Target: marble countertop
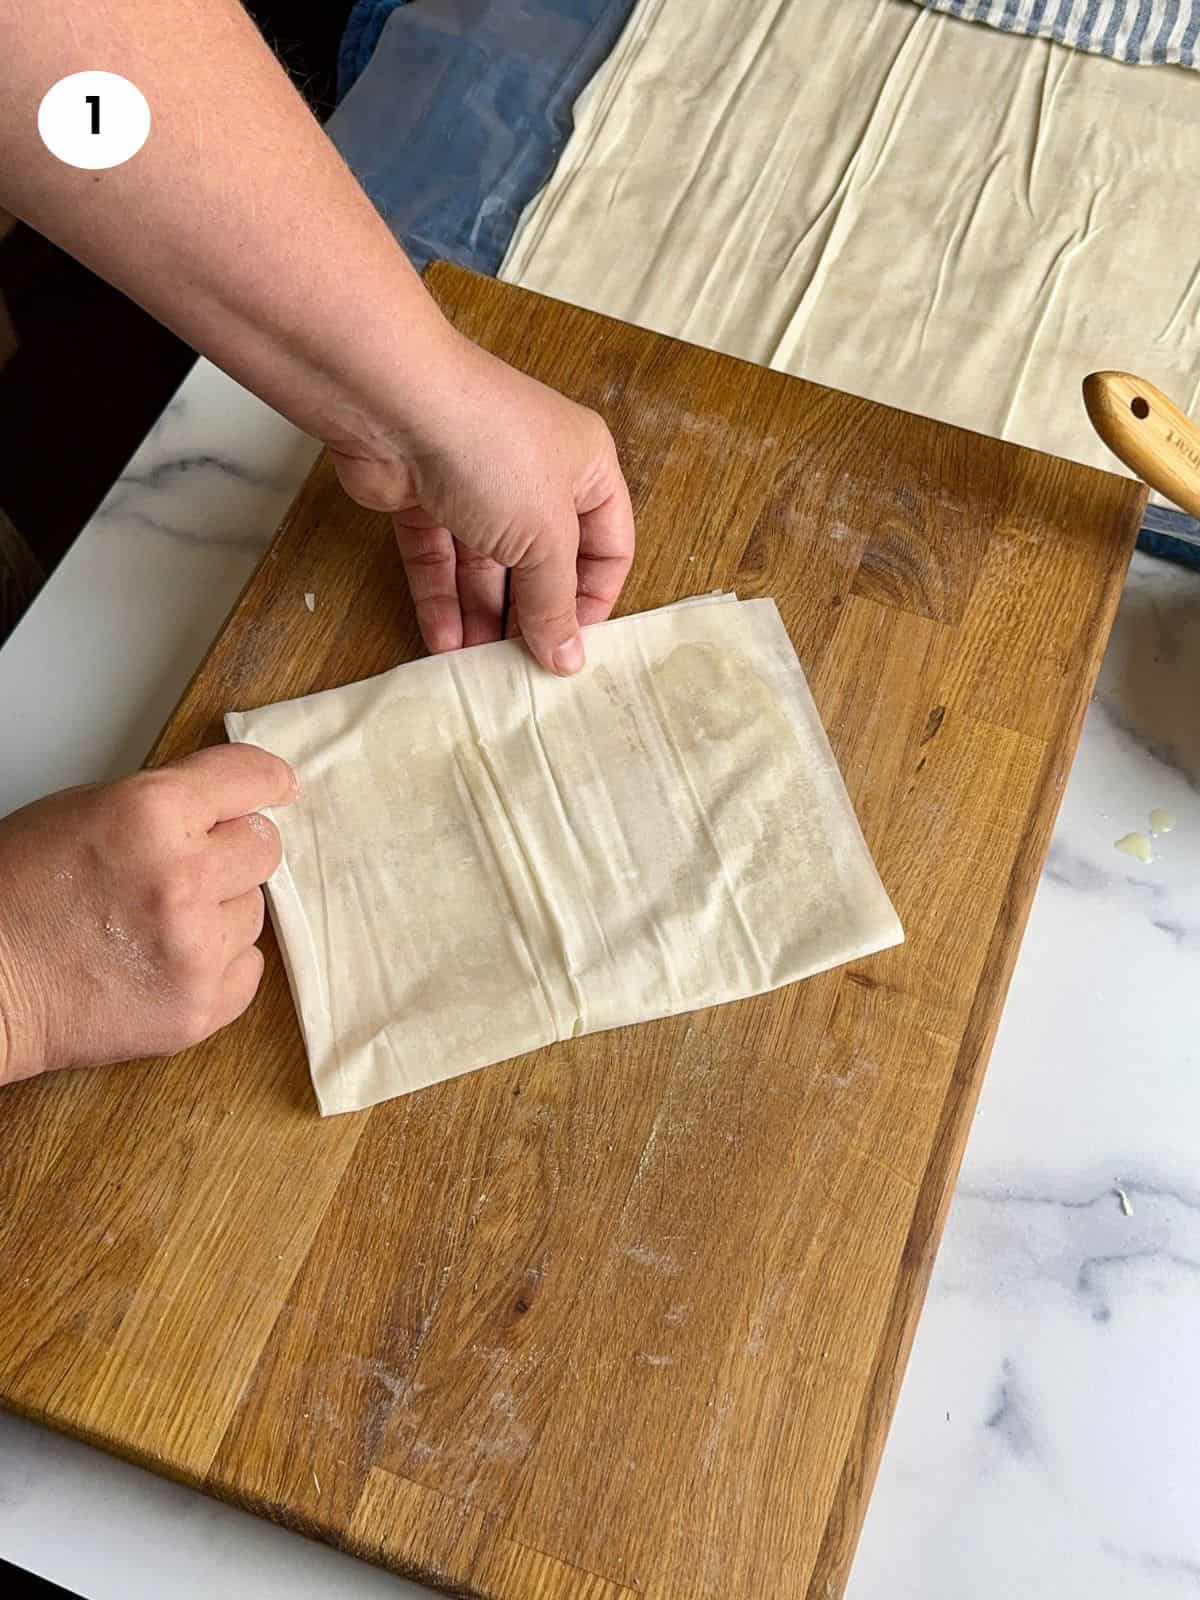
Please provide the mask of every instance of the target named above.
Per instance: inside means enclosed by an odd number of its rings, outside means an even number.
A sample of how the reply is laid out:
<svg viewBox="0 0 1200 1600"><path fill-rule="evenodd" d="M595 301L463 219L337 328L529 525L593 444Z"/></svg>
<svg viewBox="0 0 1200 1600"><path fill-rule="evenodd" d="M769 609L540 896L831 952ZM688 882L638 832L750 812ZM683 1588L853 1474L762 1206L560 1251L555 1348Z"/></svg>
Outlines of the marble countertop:
<svg viewBox="0 0 1200 1600"><path fill-rule="evenodd" d="M1200 835L1200 575L1136 557L1021 953L851 1581L849 1600L1055 1600L1200 1596ZM314 445L204 362L196 368L0 656L0 815L49 790L136 767L228 611L315 454ZM0 1554L94 1600L252 1593L260 1600L421 1595L416 1587L31 1424L0 1415ZM1149 866L1114 851L1113 840L1146 824L1156 806L1178 819Z"/></svg>

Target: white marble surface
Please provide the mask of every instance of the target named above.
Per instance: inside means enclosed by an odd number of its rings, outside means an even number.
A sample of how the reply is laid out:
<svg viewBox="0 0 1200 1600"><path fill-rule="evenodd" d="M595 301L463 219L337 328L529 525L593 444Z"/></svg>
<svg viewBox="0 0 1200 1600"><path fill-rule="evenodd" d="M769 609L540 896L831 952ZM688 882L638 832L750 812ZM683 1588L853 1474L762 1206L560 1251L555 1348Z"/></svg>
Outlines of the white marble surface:
<svg viewBox="0 0 1200 1600"><path fill-rule="evenodd" d="M133 770L143 759L250 574L318 451L315 444L208 363L199 362L0 654L0 816L48 791Z"/></svg>
<svg viewBox="0 0 1200 1600"><path fill-rule="evenodd" d="M988 1600L1167 1599L1200 1593L1200 885L1200 576L1137 556L1102 671L1017 967L850 1586L850 1600ZM1177 828L1155 844L1161 859L1146 867L1111 847L1158 805L1174 812ZM1133 1215L1122 1210L1116 1186L1124 1187Z"/></svg>
<svg viewBox="0 0 1200 1600"><path fill-rule="evenodd" d="M1200 848L1200 576L1138 558L1129 584L1023 948L848 1593L852 1600L1170 1599L1200 1592ZM54 787L136 765L225 614L314 454L312 445L204 364L190 379L0 658L0 812ZM0 1417L0 1553L96 1600L253 1593L257 1600L418 1595L418 1589L25 1422ZM1157 805L1173 810L1178 824L1146 867L1111 848Z"/></svg>

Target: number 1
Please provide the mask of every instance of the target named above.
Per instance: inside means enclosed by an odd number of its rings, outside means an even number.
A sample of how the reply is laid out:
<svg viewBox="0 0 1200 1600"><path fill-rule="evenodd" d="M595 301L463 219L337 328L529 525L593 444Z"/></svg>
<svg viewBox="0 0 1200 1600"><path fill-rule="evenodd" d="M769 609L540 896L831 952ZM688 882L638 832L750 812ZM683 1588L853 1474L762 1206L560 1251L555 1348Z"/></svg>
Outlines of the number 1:
<svg viewBox="0 0 1200 1600"><path fill-rule="evenodd" d="M84 96L86 102L91 108L91 135L100 135L100 96L96 94Z"/></svg>

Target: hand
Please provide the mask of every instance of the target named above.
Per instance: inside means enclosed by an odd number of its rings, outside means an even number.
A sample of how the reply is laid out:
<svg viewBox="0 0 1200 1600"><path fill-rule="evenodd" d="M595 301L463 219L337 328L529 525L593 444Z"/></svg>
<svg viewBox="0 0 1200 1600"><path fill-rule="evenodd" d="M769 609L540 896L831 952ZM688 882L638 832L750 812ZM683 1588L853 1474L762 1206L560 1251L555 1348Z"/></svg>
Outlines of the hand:
<svg viewBox="0 0 1200 1600"><path fill-rule="evenodd" d="M239 0L122 0L65 7L18 1L1 7L0 204L79 257L300 427L330 446L346 489L364 505L392 512L425 639L434 651L499 636L505 566L512 569L517 621L536 657L550 669L569 673L583 663L579 626L608 616L633 555L633 527L628 494L607 429L599 419L471 345L443 317L380 215L293 89ZM65 59L118 60L155 108L154 133L135 158L97 177L47 157L37 132L37 106ZM238 115L229 117L229 84L237 86Z"/></svg>
<svg viewBox="0 0 1200 1600"><path fill-rule="evenodd" d="M0 820L0 1082L49 1070L174 1052L200 1041L240 1015L255 995L264 963L256 942L265 916L261 885L281 859L278 832L256 808L289 803L298 789L288 764L250 745L209 748L159 769L106 785L63 791Z"/></svg>
<svg viewBox="0 0 1200 1600"><path fill-rule="evenodd" d="M417 418L395 430L379 429L374 443L330 446L339 476L347 492L363 506L391 512L423 639L435 653L500 638L506 568L512 568L512 621L542 665L563 676L579 670L585 660L579 627L608 617L624 583L634 552L634 526L629 496L609 430L599 416L519 372L460 337L446 325L446 340L420 398Z"/></svg>

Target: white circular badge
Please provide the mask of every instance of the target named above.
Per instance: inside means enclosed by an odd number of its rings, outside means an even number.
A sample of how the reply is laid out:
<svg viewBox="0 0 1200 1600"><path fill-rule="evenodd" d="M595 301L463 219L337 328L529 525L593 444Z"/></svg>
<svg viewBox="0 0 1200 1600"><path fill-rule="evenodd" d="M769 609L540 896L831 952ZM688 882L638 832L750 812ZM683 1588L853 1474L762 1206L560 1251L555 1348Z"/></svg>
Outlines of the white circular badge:
<svg viewBox="0 0 1200 1600"><path fill-rule="evenodd" d="M150 132L151 116L149 105L140 90L123 76L103 71L82 71L62 78L47 91L38 110L38 130L45 145L59 160L81 169L107 169L123 164L141 149Z"/></svg>

